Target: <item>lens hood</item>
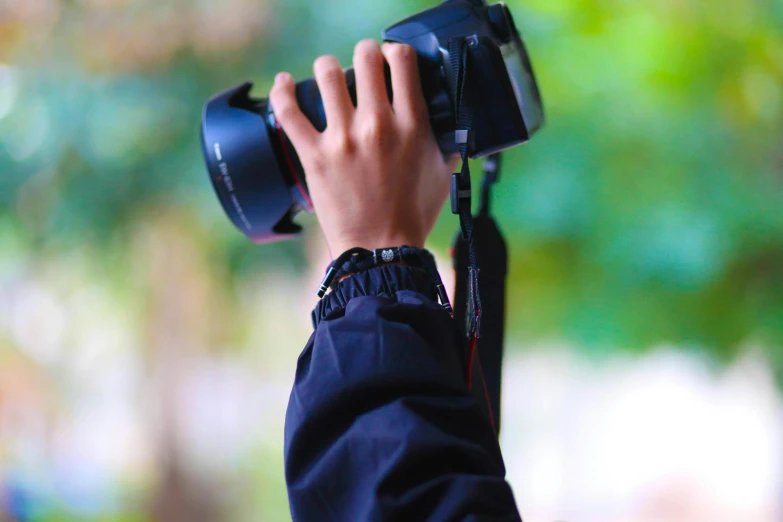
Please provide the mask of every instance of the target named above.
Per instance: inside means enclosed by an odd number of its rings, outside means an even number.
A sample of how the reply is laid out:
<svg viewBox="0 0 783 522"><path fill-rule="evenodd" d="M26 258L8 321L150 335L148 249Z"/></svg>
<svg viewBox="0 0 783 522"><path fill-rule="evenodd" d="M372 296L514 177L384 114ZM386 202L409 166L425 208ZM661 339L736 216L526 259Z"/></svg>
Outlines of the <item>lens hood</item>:
<svg viewBox="0 0 783 522"><path fill-rule="evenodd" d="M292 216L296 203L292 197L286 178L277 161L273 142L264 118L267 113L267 101L252 99L249 94L253 83L247 82L211 97L204 106L201 133L202 146L212 184L226 213L236 227L252 240L258 243L280 240L301 231L301 227L293 223Z"/></svg>

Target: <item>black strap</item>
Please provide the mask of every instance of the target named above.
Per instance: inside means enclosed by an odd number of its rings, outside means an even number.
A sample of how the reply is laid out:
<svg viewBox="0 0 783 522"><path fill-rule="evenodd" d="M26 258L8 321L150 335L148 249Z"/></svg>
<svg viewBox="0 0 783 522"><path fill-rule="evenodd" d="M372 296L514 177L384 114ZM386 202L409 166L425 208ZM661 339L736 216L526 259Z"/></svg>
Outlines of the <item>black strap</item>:
<svg viewBox="0 0 783 522"><path fill-rule="evenodd" d="M455 303L455 317L459 326L468 336L467 382L479 405L484 409L498 434L500 426L500 398L505 306L505 282L507 267L507 257L505 241L490 214L490 187L498 178L500 155L492 155L485 161L479 213L475 218L472 213L470 172L468 160L473 151L474 141L468 74L471 47L477 43L474 37L452 39L449 43L457 131L455 137L462 159L462 170L452 175L451 198L452 212L460 217L460 230L455 239L454 249L456 276Z"/></svg>
<svg viewBox="0 0 783 522"><path fill-rule="evenodd" d="M467 306L463 312L465 333L471 339L470 356L471 360L476 344L476 340L480 335L480 325L482 310L478 282L479 270L475 248L471 202L471 185L469 159L473 151L472 108L469 90L472 82L467 81L470 58L470 48L478 44L474 36L452 38L449 42L449 54L452 75L456 124L455 139L458 145L462 161L461 172L452 174L451 187L451 211L459 216L462 238L466 241L468 253L467 279Z"/></svg>
<svg viewBox="0 0 783 522"><path fill-rule="evenodd" d="M482 309L481 336L478 340L476 350L479 355L476 360L478 375L484 375L483 387L489 402L491 417L498 434L500 430L500 413L502 362L503 355L507 261L507 247L501 232L490 214L490 187L496 181L499 170L499 155L492 155L485 159L481 201L478 214L473 218L473 230L477 262L481 269L479 280L482 296ZM457 319L465 316L467 289L466 289L469 260L469 247L459 231L455 236L453 246L453 259L456 276L454 311Z"/></svg>

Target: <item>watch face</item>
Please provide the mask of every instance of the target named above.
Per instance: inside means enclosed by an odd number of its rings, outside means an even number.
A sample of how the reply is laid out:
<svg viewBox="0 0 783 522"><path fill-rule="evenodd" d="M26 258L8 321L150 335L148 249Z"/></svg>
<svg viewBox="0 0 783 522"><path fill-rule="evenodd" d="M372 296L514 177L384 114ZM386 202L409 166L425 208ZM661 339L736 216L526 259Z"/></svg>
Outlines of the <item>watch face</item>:
<svg viewBox="0 0 783 522"><path fill-rule="evenodd" d="M528 56L522 40L517 36L511 43L504 45L501 49L512 86L529 135L533 135L542 125L544 117L540 95Z"/></svg>

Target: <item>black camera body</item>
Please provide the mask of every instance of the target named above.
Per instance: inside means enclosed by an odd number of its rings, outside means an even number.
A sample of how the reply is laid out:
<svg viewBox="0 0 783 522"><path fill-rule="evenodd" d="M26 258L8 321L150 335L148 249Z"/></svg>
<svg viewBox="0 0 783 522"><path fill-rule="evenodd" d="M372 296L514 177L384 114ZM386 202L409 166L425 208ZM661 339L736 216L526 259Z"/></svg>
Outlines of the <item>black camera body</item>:
<svg viewBox="0 0 783 522"><path fill-rule="evenodd" d="M463 102L471 105L473 140L471 157L482 157L525 142L542 126L544 118L541 99L525 47L506 6L502 3L487 6L482 0L449 0L397 23L383 31L383 40L411 45L418 53L422 85L432 127L443 154L456 152L455 84L449 52L449 42L456 37L470 37L472 44L469 49L470 67L465 81L469 83L470 98ZM202 127L202 146L210 176L221 203L233 223L252 240L260 243L283 239L299 232L301 228L292 221L299 210L313 212L302 167L292 145L274 117L274 111L267 99L253 99L249 94L252 84L247 82L213 97L205 104ZM297 83L296 92L300 108L320 132L327 127L321 97L314 79ZM349 90L355 104L355 83L352 69L345 72Z"/></svg>
<svg viewBox="0 0 783 522"><path fill-rule="evenodd" d="M473 129L475 136L472 157L481 157L526 142L543 124L543 112L541 100L526 50L508 9L503 3L487 6L482 1L450 0L438 6L421 12L394 25L384 31L383 40L411 45L420 56L420 70L433 128L444 153L449 153L457 150L452 134L454 130L453 73L448 53L450 39L456 36L473 36L476 44L471 48L471 67L469 80L472 94L469 103L474 104L473 117ZM444 93L443 86L444 80L448 87Z"/></svg>

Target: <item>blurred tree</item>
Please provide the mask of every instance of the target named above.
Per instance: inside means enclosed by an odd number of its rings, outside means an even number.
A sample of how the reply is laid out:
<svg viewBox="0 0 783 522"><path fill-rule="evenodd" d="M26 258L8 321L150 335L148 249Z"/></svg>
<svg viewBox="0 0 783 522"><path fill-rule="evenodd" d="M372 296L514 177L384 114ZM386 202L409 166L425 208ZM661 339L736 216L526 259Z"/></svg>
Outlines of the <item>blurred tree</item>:
<svg viewBox="0 0 783 522"><path fill-rule="evenodd" d="M783 193L781 133L783 122L783 4L775 0L727 0L716 4L692 0L664 0L642 3L619 0L517 0L509 2L532 52L548 111L548 127L528 145L511 151L494 206L511 243L511 334L520 340L564 336L589 349L649 347L662 341L703 350L725 359L749 342L765 346L778 371L783 373ZM424 1L382 2L301 0L208 2L133 0L16 0L0 5L0 112L0 236L10 238L30 257L62 252L90 243L110 251L124 251L126 235L160 205L189 208L211 261L227 267L230 279L284 260L302 268L302 241L256 248L230 227L213 197L203 170L198 143L199 110L207 97L248 77L257 79L256 92L265 94L275 71L285 68L301 79L309 74L309 64L316 55L332 51L347 65L353 43L361 37L377 36L387 23L433 3ZM456 223L445 215L433 243L445 248Z"/></svg>
<svg viewBox="0 0 783 522"><path fill-rule="evenodd" d="M748 346L763 348L783 384L783 126L783 4L778 0L660 0L642 3L625 0L508 0L532 54L547 109L547 127L529 144L507 152L503 177L494 194L494 208L507 235L511 252L509 334L514 344L550 337L564 338L599 357L609 350L644 350L662 342L700 351L724 362ZM347 0L6 0L0 3L0 279L9 260L32 271L77 265L114 290L140 333L137 348L145 359L162 417L149 421L159 455L151 512L161 520L216 520L226 499L198 480L182 453L179 403L187 354L244 345L253 318L243 307L241 288L270 267L299 275L307 266L305 238L258 248L230 226L215 198L203 168L198 136L202 105L210 95L252 77L257 95L268 93L274 73L284 69L303 79L316 55L333 52L347 66L356 40L378 36L387 24L436 3L432 0L377 1ZM240 493L253 497L250 520L277 519L285 510L280 454L261 449L244 472L249 479ZM13 396L56 396L58 387L31 395L18 383L44 383L34 362L0 366L0 406L16 401ZM457 224L446 211L434 234L432 245L445 251ZM0 348L20 361L11 337L0 329ZM12 500L26 510L27 491L19 489ZM122 513L112 520L141 520ZM51 520L71 520L58 512Z"/></svg>

